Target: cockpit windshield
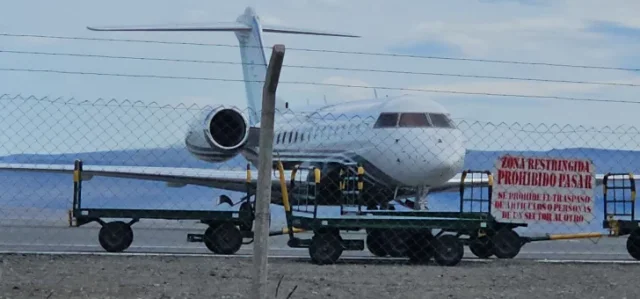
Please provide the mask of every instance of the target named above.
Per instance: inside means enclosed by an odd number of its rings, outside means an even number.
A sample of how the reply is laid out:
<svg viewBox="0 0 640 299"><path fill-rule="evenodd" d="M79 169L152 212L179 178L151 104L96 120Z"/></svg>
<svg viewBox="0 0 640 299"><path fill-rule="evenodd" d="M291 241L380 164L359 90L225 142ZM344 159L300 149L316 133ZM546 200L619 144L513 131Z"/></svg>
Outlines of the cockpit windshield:
<svg viewBox="0 0 640 299"><path fill-rule="evenodd" d="M447 115L439 113L429 113L429 117L431 121L431 123L434 127L445 128L455 128L455 124L453 122Z"/></svg>
<svg viewBox="0 0 640 299"><path fill-rule="evenodd" d="M374 125L374 128L389 128L396 127L398 120L399 113L381 113L378 119Z"/></svg>
<svg viewBox="0 0 640 299"><path fill-rule="evenodd" d="M381 113L373 128L397 128L395 127L408 128L432 127L441 128L455 128L455 125L448 115L440 113L429 113L410 112L406 113Z"/></svg>
<svg viewBox="0 0 640 299"><path fill-rule="evenodd" d="M400 117L400 120L398 124L399 127L430 127L430 124L426 114L424 113L402 113Z"/></svg>

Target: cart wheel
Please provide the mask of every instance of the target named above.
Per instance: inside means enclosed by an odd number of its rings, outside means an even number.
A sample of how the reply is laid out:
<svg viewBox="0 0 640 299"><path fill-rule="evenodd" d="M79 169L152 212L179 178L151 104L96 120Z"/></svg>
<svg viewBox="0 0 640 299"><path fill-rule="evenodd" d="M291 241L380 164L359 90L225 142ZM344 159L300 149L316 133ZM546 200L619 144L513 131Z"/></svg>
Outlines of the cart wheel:
<svg viewBox="0 0 640 299"><path fill-rule="evenodd" d="M387 253L384 249L383 244L384 241L382 232L377 229L371 229L367 234L366 241L366 245L368 250L374 255L379 257L383 257L387 255Z"/></svg>
<svg viewBox="0 0 640 299"><path fill-rule="evenodd" d="M334 264L338 260L342 253L343 249L342 242L341 238L338 233L330 232L326 232L322 233L318 233L313 236L311 243L309 247L309 254L311 258L312 262L320 265L327 264Z"/></svg>
<svg viewBox="0 0 640 299"><path fill-rule="evenodd" d="M132 244L133 238L133 232L130 226L126 223L122 221L113 221L115 222L110 222L103 225L99 232L99 236L98 237L100 245L108 252L120 252L125 250Z"/></svg>
<svg viewBox="0 0 640 299"><path fill-rule="evenodd" d="M484 259L490 258L493 254L493 244L488 236L483 236L478 238L474 238L469 245L469 248L472 253L479 258Z"/></svg>
<svg viewBox="0 0 640 299"><path fill-rule="evenodd" d="M630 254L630 256L637 260L640 260L640 230L636 229L629 234L626 245L628 253Z"/></svg>
<svg viewBox="0 0 640 299"><path fill-rule="evenodd" d="M411 262L418 263L425 263L429 261L433 255L434 251L433 245L432 243L434 239L430 231L424 232L417 232L407 239L407 250L406 254Z"/></svg>
<svg viewBox="0 0 640 299"><path fill-rule="evenodd" d="M367 205L367 210L378 210L378 206L374 203L369 202ZM367 234L377 229L366 228L365 230Z"/></svg>
<svg viewBox="0 0 640 299"><path fill-rule="evenodd" d="M504 229L497 232L493 237L493 252L496 257L503 259L510 259L515 257L520 251L522 245L522 241L519 235L514 230L510 229Z"/></svg>
<svg viewBox="0 0 640 299"><path fill-rule="evenodd" d="M442 235L436 239L433 245L434 249L434 259L438 265L445 266L454 266L458 264L463 257L464 253L464 248L463 244L457 236L453 235Z"/></svg>
<svg viewBox="0 0 640 299"><path fill-rule="evenodd" d="M237 227L230 223L224 223L219 225L211 225L205 230L204 239L205 246L211 251L216 254L228 254L226 255L234 254L241 248L243 239L240 231Z"/></svg>
<svg viewBox="0 0 640 299"><path fill-rule="evenodd" d="M252 215L252 219L254 218L253 209L250 202L245 202L240 205L239 211L242 213L246 213L247 212L251 214ZM247 220L239 225L240 230L243 231L251 231L251 230L253 226L253 220Z"/></svg>
<svg viewBox="0 0 640 299"><path fill-rule="evenodd" d="M398 229L387 229L382 232L382 237L381 244L383 247L384 251L388 253L392 257L403 257L407 255L407 243L412 236L406 230Z"/></svg>

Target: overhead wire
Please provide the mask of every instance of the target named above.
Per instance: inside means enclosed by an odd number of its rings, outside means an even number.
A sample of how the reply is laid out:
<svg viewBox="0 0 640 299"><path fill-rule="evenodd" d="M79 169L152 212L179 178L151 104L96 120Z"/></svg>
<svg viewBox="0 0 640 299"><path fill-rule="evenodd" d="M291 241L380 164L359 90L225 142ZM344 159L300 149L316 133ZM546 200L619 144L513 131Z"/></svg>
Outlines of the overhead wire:
<svg viewBox="0 0 640 299"><path fill-rule="evenodd" d="M298 81L279 81L279 84L314 85L319 86L342 87L383 90L412 91L419 92L470 95L478 95L504 97L529 98L538 99L550 99L572 101L619 103L623 103L640 104L640 102L624 100L610 100L594 98L583 98L555 96L532 95L497 93L471 92L448 90L409 88L378 86L326 83ZM0 68L0 71L54 73L63 74L86 75L118 77L148 78L161 79L196 80L214 81L237 82L254 82L263 83L263 80L250 80L221 78L205 77L177 76L142 74L108 73L59 70L53 69L14 68L13 68Z"/></svg>
<svg viewBox="0 0 640 299"><path fill-rule="evenodd" d="M459 61L487 63L527 65L558 67L588 69L611 70L638 72L640 68L628 68L608 66L584 65L541 62L510 60L483 59L426 55L403 54L375 52L320 49L289 47L286 50L297 51L315 52L355 55L399 57L423 59ZM24 37L53 39L115 42L134 43L145 43L164 44L179 45L202 46L239 48L242 46L238 45L215 43L207 43L185 42L168 41L133 39L107 38L68 36L25 34L0 33L0 36L13 37ZM244 46L248 48L258 48L258 46ZM259 47L267 49L271 47Z"/></svg>
<svg viewBox="0 0 640 299"><path fill-rule="evenodd" d="M612 100L593 98L586 98L555 96L496 93L411 88L325 83L297 81L280 81L281 84L295 84L387 90L412 91L420 92L491 96L576 101L638 104L640 102L624 100ZM399 73L405 74L460 77L530 81L619 86L627 86L636 87L640 84L611 82L556 80L550 79L475 75L448 73L416 72L378 69L327 67L321 66L285 65L285 67L318 69L353 71ZM294 48L288 48L288 50L324 52L347 54L421 58L498 63L537 65L583 68L618 70L627 71L636 71L640 69L600 66L578 65L517 61L476 59L438 56L428 56L384 53L328 50L324 49ZM263 82L237 79L202 77L141 74L109 73L76 71L49 69L17 68L0 68L0 71L11 72L33 72L101 76L141 78L195 80L237 82ZM0 36L43 38L75 40L82 40L116 42L131 42L224 47L240 48L241 45L183 42L131 39L101 38L88 37L22 34L0 33ZM0 52L19 54L70 56L110 58L182 62L232 64L244 64L239 62L187 59L154 58L144 57L100 55L94 54L44 52L30 51L0 50Z"/></svg>
<svg viewBox="0 0 640 299"><path fill-rule="evenodd" d="M449 73L423 72L381 69L359 68L329 67L322 66L296 65L283 64L283 67L306 69L314 69L343 71L366 72L391 73L399 74L420 75L447 77L472 78L524 81L578 84L592 85L615 86L639 87L640 84L612 82L584 81L550 79L521 77L501 76L478 75ZM222 64L237 65L260 65L257 63L248 63L227 61L211 60L165 58L131 56L109 55L94 54L72 53L32 51L0 50L0 53L54 56L84 57L89 58L123 59L130 60L157 61L169 62L190 63Z"/></svg>

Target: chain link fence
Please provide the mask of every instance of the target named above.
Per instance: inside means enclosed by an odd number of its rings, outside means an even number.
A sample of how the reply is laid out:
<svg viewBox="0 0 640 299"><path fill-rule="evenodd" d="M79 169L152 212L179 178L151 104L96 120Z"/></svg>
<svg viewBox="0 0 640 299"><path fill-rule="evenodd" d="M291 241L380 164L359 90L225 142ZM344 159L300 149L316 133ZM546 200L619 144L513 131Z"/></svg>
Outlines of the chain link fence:
<svg viewBox="0 0 640 299"><path fill-rule="evenodd" d="M548 256L637 258L634 204L635 180L640 157L636 152L638 132L637 128L594 128L564 125L490 123L470 120L453 120L449 114L413 112L365 117L360 108L349 114L332 114L331 108L315 112L277 111L274 154L270 255L290 255L324 265L377 256L414 262L434 261L440 265L456 265L463 259L544 258ZM0 135L2 190L0 197L0 249L6 251L42 251L139 252L250 255L255 191L258 133L247 126L247 112L230 107L173 106L114 100L81 101L4 95L0 99L3 131ZM611 233L629 238L605 238Z"/></svg>

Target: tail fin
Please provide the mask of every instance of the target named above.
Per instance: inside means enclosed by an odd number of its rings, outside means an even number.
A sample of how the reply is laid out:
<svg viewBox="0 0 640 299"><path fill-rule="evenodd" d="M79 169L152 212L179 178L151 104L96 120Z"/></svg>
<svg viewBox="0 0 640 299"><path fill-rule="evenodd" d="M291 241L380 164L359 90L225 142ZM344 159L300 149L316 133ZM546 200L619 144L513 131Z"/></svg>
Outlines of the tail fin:
<svg viewBox="0 0 640 299"><path fill-rule="evenodd" d="M254 126L260 122L263 82L266 76L267 62L262 35L263 32L328 36L347 37L359 37L359 36L342 33L264 25L260 24L260 19L252 7L247 7L242 15L237 18L236 22L214 23L203 25L192 24L164 25L121 26L99 27L86 27L90 30L97 31L227 31L234 31L239 42L243 73L245 81L245 89L249 111L249 125ZM277 99L276 109L285 109L285 103Z"/></svg>

